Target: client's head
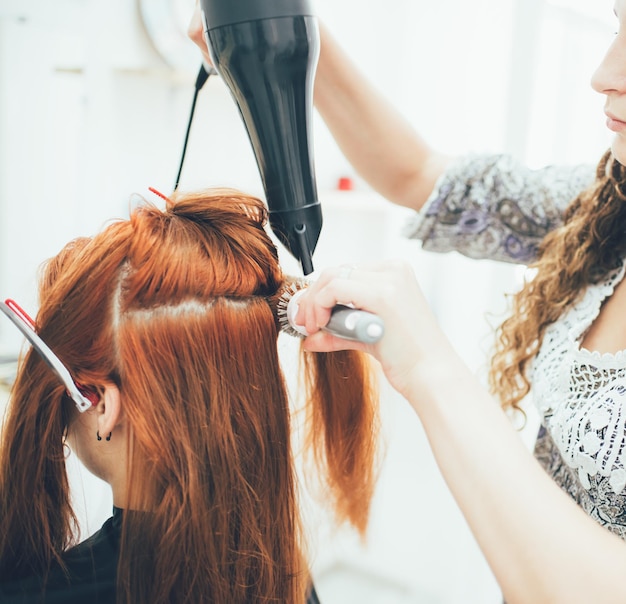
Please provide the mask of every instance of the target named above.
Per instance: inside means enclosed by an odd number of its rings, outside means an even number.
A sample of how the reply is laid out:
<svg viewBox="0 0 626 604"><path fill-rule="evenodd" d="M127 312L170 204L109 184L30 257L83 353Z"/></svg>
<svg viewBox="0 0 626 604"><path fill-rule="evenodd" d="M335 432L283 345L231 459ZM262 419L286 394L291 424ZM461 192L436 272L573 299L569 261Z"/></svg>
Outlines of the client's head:
<svg viewBox="0 0 626 604"><path fill-rule="evenodd" d="M44 571L72 542L76 522L68 486L63 445L65 438L89 470L111 484L115 505L125 508L117 588L121 601L303 602L308 578L303 558L290 436L290 417L288 399L278 358L276 304L284 282L275 247L265 231L266 211L261 201L229 189L174 196L164 210L145 202L131 212L130 219L113 222L95 237L74 240L46 265L42 274L37 329L41 337L70 370L75 380L97 392L99 398L92 409L80 414L53 373L33 350L24 357L13 392L2 445L0 496L0 568L11 569L6 556L14 556L13 572ZM371 490L375 416L363 358L354 353L341 353L316 362L310 398L313 448L321 454L338 515L364 530ZM22 518L14 504L28 500L30 517ZM342 443L333 445L337 432L346 433ZM26 545L17 544L19 530Z"/></svg>

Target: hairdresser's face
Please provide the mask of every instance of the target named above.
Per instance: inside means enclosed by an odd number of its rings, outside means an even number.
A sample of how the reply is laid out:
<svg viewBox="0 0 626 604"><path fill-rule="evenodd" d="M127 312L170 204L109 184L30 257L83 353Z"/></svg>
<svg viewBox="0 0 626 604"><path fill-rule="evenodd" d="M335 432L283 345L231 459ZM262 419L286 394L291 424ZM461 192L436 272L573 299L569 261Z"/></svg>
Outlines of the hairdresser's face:
<svg viewBox="0 0 626 604"><path fill-rule="evenodd" d="M605 111L607 118L607 127L615 133L612 145L613 154L621 164L626 165L626 0L615 0L614 9L618 23L617 30L613 41L606 53L605 57L593 75L591 83L593 88L606 96Z"/></svg>

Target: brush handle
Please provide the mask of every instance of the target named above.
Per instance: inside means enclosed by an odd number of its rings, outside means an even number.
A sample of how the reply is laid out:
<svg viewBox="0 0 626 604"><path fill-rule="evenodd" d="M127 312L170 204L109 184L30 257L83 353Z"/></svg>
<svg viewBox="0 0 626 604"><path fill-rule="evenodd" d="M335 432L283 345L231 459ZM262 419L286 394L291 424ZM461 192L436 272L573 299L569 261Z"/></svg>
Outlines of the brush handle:
<svg viewBox="0 0 626 604"><path fill-rule="evenodd" d="M369 344L378 342L384 333L384 323L378 316L370 312L357 309L344 305L338 304L331 311L331 318L323 330L343 339L358 341ZM304 328L295 322L295 317L298 311L298 298L304 293L305 289L301 289L294 293L287 305L286 316L291 327L297 332L305 336L309 335Z"/></svg>
<svg viewBox="0 0 626 604"><path fill-rule="evenodd" d="M328 323L323 330L336 336L346 339L359 341L365 343L377 343L384 333L384 323L378 316L372 313L342 305L336 305L331 312L331 317Z"/></svg>

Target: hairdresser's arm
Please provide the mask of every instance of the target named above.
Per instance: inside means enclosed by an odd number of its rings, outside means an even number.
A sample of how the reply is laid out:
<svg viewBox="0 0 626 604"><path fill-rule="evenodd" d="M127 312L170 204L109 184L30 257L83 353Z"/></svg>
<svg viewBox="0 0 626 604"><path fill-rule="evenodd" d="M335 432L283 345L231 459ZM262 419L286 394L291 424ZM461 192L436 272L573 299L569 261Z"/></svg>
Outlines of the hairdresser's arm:
<svg viewBox="0 0 626 604"><path fill-rule="evenodd" d="M340 269L326 270L301 299L298 319L312 334L304 344L311 350L331 350L341 348L359 348L371 353L379 360L391 384L408 400L420 417L440 468L510 604L570 604L596 602L607 604L626 602L626 583L623 579L626 562L626 544L593 521L552 481L528 451L498 405L487 393L458 356L437 325L409 267L403 264L388 264L375 267L354 269L349 280L339 278ZM341 300L352 300L358 306L379 314L385 320L386 334L376 346L369 346L343 341L318 331L316 326L326 324L330 307Z"/></svg>
<svg viewBox="0 0 626 604"><path fill-rule="evenodd" d="M316 74L314 94L316 107L342 151L360 175L379 193L392 202L415 209L421 208L432 191L437 179L444 171L449 159L429 146L383 95L361 73L334 39L325 25L320 24L321 51Z"/></svg>

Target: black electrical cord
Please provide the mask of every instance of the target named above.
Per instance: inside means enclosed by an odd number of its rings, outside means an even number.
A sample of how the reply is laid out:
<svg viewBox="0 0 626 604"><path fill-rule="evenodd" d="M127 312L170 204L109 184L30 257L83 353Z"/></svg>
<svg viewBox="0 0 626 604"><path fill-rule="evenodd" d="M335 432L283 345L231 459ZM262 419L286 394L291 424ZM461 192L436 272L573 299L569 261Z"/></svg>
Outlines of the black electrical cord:
<svg viewBox="0 0 626 604"><path fill-rule="evenodd" d="M206 68L203 62L201 66L196 79L195 85L195 89L187 127L179 167L174 186L174 191L178 188L185 158L189 137L197 100L200 91L210 76L218 73L213 67Z"/></svg>

